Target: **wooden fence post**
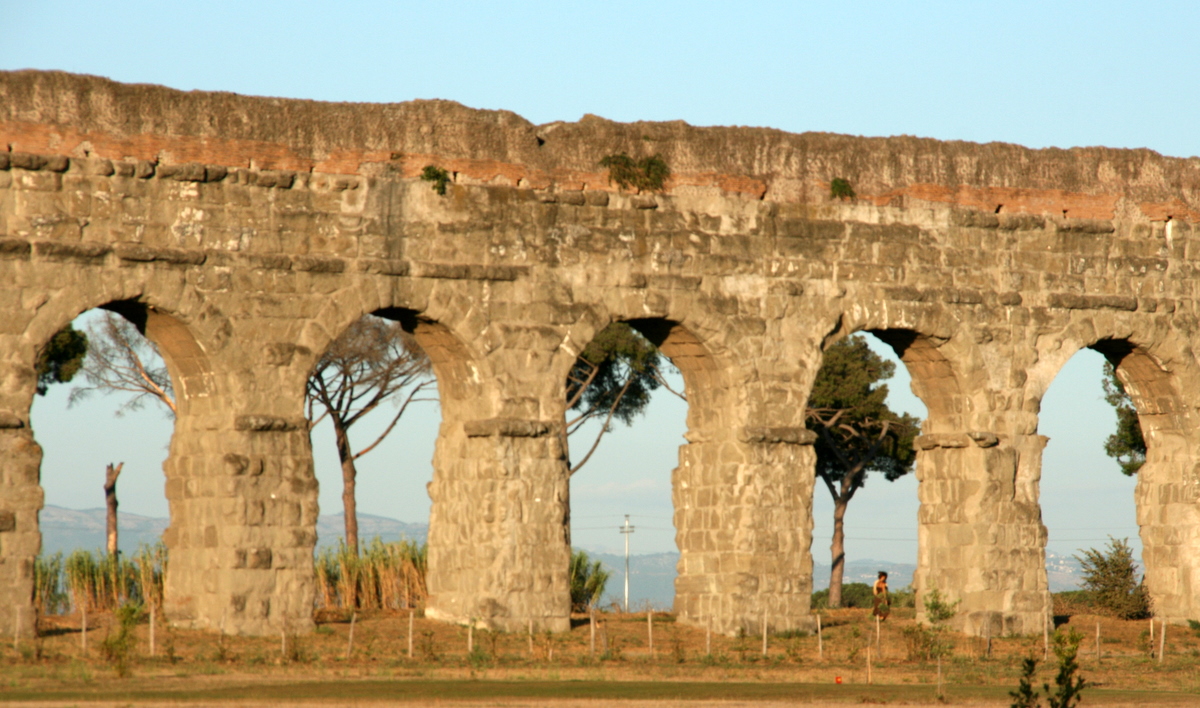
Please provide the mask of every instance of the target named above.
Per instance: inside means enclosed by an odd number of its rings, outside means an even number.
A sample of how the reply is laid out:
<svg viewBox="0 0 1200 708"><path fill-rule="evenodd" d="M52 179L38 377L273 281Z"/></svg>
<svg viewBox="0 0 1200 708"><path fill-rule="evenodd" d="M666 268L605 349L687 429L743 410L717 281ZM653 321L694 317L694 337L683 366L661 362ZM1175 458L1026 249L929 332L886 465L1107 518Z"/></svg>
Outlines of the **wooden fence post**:
<svg viewBox="0 0 1200 708"><path fill-rule="evenodd" d="M353 612L348 635L348 644L345 659L348 661L351 657L353 648L356 619L356 612Z"/></svg>
<svg viewBox="0 0 1200 708"><path fill-rule="evenodd" d="M822 629L821 616L818 612L817 617L817 627L818 645L819 659L823 661L823 638Z"/></svg>
<svg viewBox="0 0 1200 708"><path fill-rule="evenodd" d="M649 652L652 659L655 655L653 637L652 610L647 610L647 617L648 641Z"/></svg>
<svg viewBox="0 0 1200 708"><path fill-rule="evenodd" d="M414 632L414 610L410 609L408 626L407 649L407 655L409 659L413 659L414 640L413 636Z"/></svg>
<svg viewBox="0 0 1200 708"><path fill-rule="evenodd" d="M768 654L768 630L767 615L765 611L762 614L762 654L763 658L766 658Z"/></svg>
<svg viewBox="0 0 1200 708"><path fill-rule="evenodd" d="M1044 661L1048 660L1049 652L1049 615L1044 613L1043 618L1043 659Z"/></svg>

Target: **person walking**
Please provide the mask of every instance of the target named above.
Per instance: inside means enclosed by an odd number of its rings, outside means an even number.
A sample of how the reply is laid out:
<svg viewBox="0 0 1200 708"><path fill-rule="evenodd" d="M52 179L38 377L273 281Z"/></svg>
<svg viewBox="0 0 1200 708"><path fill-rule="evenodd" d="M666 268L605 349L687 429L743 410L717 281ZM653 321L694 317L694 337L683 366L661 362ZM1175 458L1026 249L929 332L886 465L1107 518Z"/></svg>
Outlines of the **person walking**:
<svg viewBox="0 0 1200 708"><path fill-rule="evenodd" d="M884 571L879 571L877 580L873 586L873 609L872 614L882 620L886 619L890 612L890 597L888 589L887 580L888 574Z"/></svg>

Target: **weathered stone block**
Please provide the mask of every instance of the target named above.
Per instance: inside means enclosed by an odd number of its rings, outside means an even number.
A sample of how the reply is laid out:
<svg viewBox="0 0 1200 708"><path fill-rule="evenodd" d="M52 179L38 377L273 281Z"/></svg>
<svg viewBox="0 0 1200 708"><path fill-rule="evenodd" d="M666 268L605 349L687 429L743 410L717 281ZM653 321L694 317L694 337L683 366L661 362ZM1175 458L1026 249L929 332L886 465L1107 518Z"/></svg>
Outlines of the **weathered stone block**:
<svg viewBox="0 0 1200 708"><path fill-rule="evenodd" d="M547 421L526 420L506 418L496 418L492 419L467 421L462 426L467 437L491 437L495 436L524 438L539 437L549 434L555 426Z"/></svg>
<svg viewBox="0 0 1200 708"><path fill-rule="evenodd" d="M264 548L260 549L256 549L250 552L247 559L249 568L254 569L269 569L272 565L272 550L269 548Z"/></svg>
<svg viewBox="0 0 1200 708"><path fill-rule="evenodd" d="M275 416L255 414L238 415L235 420L235 430L251 432L285 432L305 428L305 423L299 419L291 419Z"/></svg>
<svg viewBox="0 0 1200 708"><path fill-rule="evenodd" d="M42 169L47 165L49 159L45 156L19 152L13 152L8 155L9 161L9 165L13 168L35 171Z"/></svg>
<svg viewBox="0 0 1200 708"><path fill-rule="evenodd" d="M40 257L50 259L66 259L80 261L93 261L104 258L112 249L108 244L89 242L78 242L38 241L33 244L33 252Z"/></svg>

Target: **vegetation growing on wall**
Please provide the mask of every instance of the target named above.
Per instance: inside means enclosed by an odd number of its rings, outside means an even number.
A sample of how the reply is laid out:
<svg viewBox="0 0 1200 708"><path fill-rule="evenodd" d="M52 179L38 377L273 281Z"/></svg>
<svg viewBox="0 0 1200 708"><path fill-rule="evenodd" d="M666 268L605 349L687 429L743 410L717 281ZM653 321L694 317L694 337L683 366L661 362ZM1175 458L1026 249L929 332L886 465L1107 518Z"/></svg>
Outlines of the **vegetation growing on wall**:
<svg viewBox="0 0 1200 708"><path fill-rule="evenodd" d="M616 184L623 189L635 189L639 191L661 191L670 175L670 169L659 154L637 160L624 153L605 156L598 164L609 169L609 181Z"/></svg>
<svg viewBox="0 0 1200 708"><path fill-rule="evenodd" d="M421 175L421 179L433 183L433 189L440 195L445 195L447 184L451 181L451 177L447 170L431 165L425 166Z"/></svg>
<svg viewBox="0 0 1200 708"><path fill-rule="evenodd" d="M830 186L830 193L832 198L844 200L855 198L856 194L850 182L844 178L839 177L832 180Z"/></svg>

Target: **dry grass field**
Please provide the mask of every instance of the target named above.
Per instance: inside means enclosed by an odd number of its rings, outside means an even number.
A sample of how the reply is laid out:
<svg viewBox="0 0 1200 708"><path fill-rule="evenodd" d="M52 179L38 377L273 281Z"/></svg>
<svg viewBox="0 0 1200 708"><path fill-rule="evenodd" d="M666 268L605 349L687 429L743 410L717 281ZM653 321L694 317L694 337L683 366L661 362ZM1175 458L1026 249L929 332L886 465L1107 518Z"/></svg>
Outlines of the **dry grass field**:
<svg viewBox="0 0 1200 708"><path fill-rule="evenodd" d="M911 656L912 609L898 611L877 629L866 609L824 611L822 637L769 635L765 656L761 635L741 637L707 636L703 630L676 624L671 614L654 614L652 647L645 614L598 613L594 650L587 616L577 617L569 635L477 632L415 617L410 656L408 613L379 612L356 616L352 647L349 617L324 613L314 634L298 637L249 638L157 627L155 653L150 656L147 623L137 625L122 678L114 659L105 656L101 642L116 631L112 616L89 617L88 649L83 652L78 616L43 618L40 639L0 647L0 703L11 705L350 705L407 704L589 706L616 702L631 706L719 704L729 706L880 704L925 705L1008 705L1025 655L1043 656L1042 636L993 638L989 657L986 640L948 633L951 650L941 663L944 703L938 700L938 662ZM1200 705L1200 635L1186 627L1169 627L1163 661L1149 654L1148 622L1127 622L1086 614L1060 616L1062 632L1074 628L1085 636L1079 655L1086 681L1085 705ZM1054 655L1039 668L1039 683L1053 680ZM1096 624L1100 624L1101 656L1096 656Z"/></svg>

